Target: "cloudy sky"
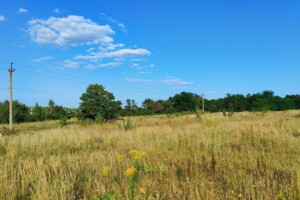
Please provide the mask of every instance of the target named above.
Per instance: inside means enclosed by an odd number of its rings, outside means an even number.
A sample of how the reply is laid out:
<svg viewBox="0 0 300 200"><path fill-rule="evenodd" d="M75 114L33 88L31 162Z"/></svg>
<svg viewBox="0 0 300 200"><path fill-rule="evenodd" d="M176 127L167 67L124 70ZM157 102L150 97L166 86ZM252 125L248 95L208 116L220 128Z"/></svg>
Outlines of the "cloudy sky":
<svg viewBox="0 0 300 200"><path fill-rule="evenodd" d="M42 105L47 105L49 99L53 99L57 104L72 107L79 106L79 97L91 83L103 84L119 100L123 101L128 98L137 100L140 104L145 98L164 99L182 91L198 93L206 92L209 99L223 97L228 93L237 93L244 94L272 90L278 95L283 96L287 94L300 94L300 5L300 1L264 0L241 1L237 0L214 0L210 1L194 0L185 1L157 0L130 1L118 0L91 0L87 1L47 0L42 1L26 0L0 0L0 101L8 99L9 75L7 70L11 61L16 70L14 74L14 98L29 105L33 105L37 102Z"/></svg>

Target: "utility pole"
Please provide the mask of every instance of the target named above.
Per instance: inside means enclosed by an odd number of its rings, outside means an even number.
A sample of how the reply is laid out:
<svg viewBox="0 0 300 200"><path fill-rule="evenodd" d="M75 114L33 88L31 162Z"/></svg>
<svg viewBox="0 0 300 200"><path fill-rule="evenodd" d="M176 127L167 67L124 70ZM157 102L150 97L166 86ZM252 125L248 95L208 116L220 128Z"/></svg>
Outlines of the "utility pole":
<svg viewBox="0 0 300 200"><path fill-rule="evenodd" d="M13 108L12 92L12 73L16 70L12 68L13 63L12 62L9 70L8 70L10 74L10 97L9 112L9 127L11 131L13 128L13 112L12 114Z"/></svg>
<svg viewBox="0 0 300 200"><path fill-rule="evenodd" d="M205 109L205 97L204 99L205 95L210 94L215 92L211 91L203 91L200 95L202 98L202 109L204 113Z"/></svg>

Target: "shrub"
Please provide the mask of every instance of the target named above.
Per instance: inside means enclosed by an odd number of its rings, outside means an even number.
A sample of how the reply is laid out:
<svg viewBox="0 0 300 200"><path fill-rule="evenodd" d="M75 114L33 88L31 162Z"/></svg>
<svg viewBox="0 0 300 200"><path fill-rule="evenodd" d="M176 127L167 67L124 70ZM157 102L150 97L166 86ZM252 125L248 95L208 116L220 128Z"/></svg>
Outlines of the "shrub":
<svg viewBox="0 0 300 200"><path fill-rule="evenodd" d="M63 127L67 125L67 116L64 115L60 117L60 123L61 127Z"/></svg>
<svg viewBox="0 0 300 200"><path fill-rule="evenodd" d="M132 123L130 118L128 117L126 121L123 125L125 131L128 131L133 129L134 127Z"/></svg>

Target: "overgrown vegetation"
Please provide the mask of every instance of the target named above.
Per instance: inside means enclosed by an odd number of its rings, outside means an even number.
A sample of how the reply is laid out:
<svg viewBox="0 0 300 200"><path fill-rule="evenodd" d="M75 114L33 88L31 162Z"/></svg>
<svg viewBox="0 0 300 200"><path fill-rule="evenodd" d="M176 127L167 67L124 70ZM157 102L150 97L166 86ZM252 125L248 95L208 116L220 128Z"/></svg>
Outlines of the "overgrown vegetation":
<svg viewBox="0 0 300 200"><path fill-rule="evenodd" d="M50 120L54 120L64 118L70 118L76 116L76 109L68 109L61 106L55 105L54 101L49 99L49 103L47 107L42 107L37 104L33 107L29 107L24 104L23 104L18 101L13 101L13 121L17 123L24 122L45 121ZM5 102L0 102L0 123L4 124L9 122L9 101L3 101Z"/></svg>
<svg viewBox="0 0 300 200"><path fill-rule="evenodd" d="M136 116L162 114L187 113L197 113L202 106L202 99L199 95L187 92L183 92L175 95L166 100L158 100L156 101L149 98L144 101L140 108L134 100L127 99L124 108L121 107L122 102L116 101L113 94L105 90L103 86L96 84L90 84L84 94L80 97L81 101L79 109L69 109L55 105L54 101L50 100L48 107L42 107L37 104L32 109L17 101L14 101L14 106L13 118L15 122L21 122L42 121L54 119L60 119L66 116L70 118L75 116L81 120L92 120L98 123L102 123L106 121L118 119L121 116ZM205 99L205 112L223 112L226 116L230 116L237 112L249 111L254 112L260 112L263 117L269 111L278 111L300 109L300 95L288 95L284 98L274 95L274 92L270 91L264 91L261 93L242 95L238 94L234 95L229 94L224 98L213 100L209 100ZM5 100L4 104L0 102L0 123L8 123L9 113L9 102Z"/></svg>
<svg viewBox="0 0 300 200"><path fill-rule="evenodd" d="M299 138L300 128L300 118L296 117L299 111L286 111L282 112L270 112L262 117L259 113L236 113L230 117L225 116L221 113L210 113L206 114L199 112L199 116L178 114L170 115L131 117L130 120L135 129L125 131L123 127L124 122L120 120L107 123L92 123L88 124L69 120L65 127L61 129L59 121L40 122L16 125L17 134L0 137L0 182L0 199L132 199L264 199L268 200L279 199L299 199L300 193L300 142Z"/></svg>
<svg viewBox="0 0 300 200"><path fill-rule="evenodd" d="M251 94L247 94L246 96L239 94L227 94L227 96L223 98L210 100L205 99L205 110L208 112L224 112L228 114L231 114L235 112L252 111L252 112L261 111L261 112L300 109L300 95L288 95L284 98L274 95L274 92L270 91L264 91L261 93ZM138 107L137 105L132 103L134 100L126 100L125 108L123 109L121 114L124 116L140 115L169 114L179 112L194 112L200 108L202 108L202 97L196 94L186 92L182 92L166 100L157 100L147 99L142 103L142 107Z"/></svg>

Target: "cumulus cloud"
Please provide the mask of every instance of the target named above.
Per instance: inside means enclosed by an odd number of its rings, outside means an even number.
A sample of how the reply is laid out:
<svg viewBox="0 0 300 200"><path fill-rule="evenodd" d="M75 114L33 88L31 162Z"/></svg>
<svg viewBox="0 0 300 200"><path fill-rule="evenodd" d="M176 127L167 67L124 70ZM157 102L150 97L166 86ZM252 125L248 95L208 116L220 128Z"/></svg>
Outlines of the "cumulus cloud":
<svg viewBox="0 0 300 200"><path fill-rule="evenodd" d="M6 20L5 16L1 15L0 16L0 22L3 21L5 21Z"/></svg>
<svg viewBox="0 0 300 200"><path fill-rule="evenodd" d="M100 25L94 22L89 19L84 18L83 16L69 15L69 16L62 18L51 17L46 20L37 19L29 21L29 33L33 41L34 41L40 44L49 44L61 46L71 46L84 45L97 44L112 43L114 39L110 36L115 33L114 32L109 25Z"/></svg>
<svg viewBox="0 0 300 200"><path fill-rule="evenodd" d="M28 12L28 10L23 8L19 8L18 10L18 14L19 13L23 14Z"/></svg>
<svg viewBox="0 0 300 200"><path fill-rule="evenodd" d="M46 57L37 58L32 61L36 62L42 62L53 59L53 57L51 56L44 56Z"/></svg>

